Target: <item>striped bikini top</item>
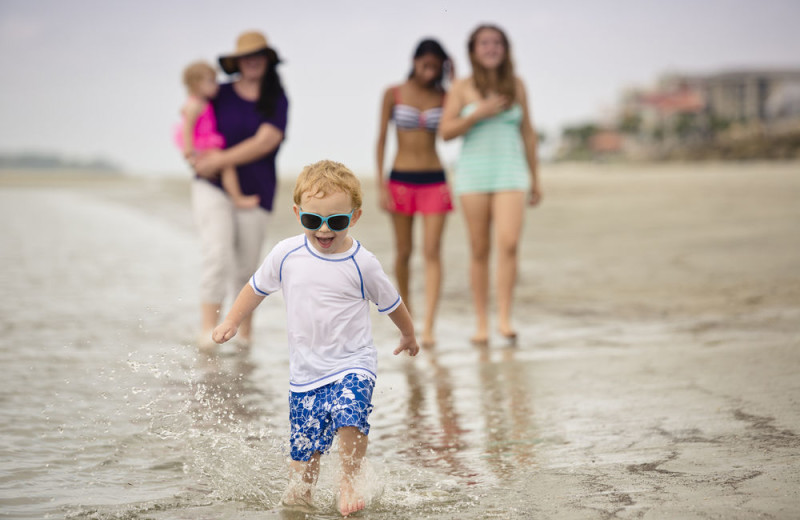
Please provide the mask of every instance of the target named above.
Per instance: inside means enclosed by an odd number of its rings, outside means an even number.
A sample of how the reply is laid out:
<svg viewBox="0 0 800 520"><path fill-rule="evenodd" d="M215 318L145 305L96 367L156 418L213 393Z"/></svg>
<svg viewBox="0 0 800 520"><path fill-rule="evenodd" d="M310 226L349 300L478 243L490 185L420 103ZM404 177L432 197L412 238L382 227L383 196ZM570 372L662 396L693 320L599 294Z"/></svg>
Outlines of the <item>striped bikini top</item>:
<svg viewBox="0 0 800 520"><path fill-rule="evenodd" d="M436 132L442 115L442 106L432 108L422 111L414 107L407 105L401 103L399 88L393 88L395 102L392 117L398 130L408 130L423 129L432 132Z"/></svg>

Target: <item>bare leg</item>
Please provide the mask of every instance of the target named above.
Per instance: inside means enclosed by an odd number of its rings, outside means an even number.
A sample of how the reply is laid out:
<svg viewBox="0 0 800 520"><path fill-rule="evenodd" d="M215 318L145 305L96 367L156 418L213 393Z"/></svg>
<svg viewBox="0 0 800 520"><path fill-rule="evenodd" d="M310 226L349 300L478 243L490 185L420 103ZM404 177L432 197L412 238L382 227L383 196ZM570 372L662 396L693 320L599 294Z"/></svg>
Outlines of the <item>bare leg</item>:
<svg viewBox="0 0 800 520"><path fill-rule="evenodd" d="M476 316L476 332L472 339L473 343L484 343L488 341L488 317L489 273L490 234L492 214L492 194L477 193L460 196L469 236L471 249L470 277L473 300Z"/></svg>
<svg viewBox="0 0 800 520"><path fill-rule="evenodd" d="M518 264L518 247L523 225L525 202L525 192L501 192L495 194L493 202L494 226L494 231L497 238L497 271L496 275L497 295L498 329L500 334L510 339L514 339L516 334L511 323L513 292L516 280Z"/></svg>
<svg viewBox="0 0 800 520"><path fill-rule="evenodd" d="M243 195L235 168L225 168L222 173L221 180L223 187L230 198L235 207L243 209L248 209L258 207L260 200L259 195Z"/></svg>
<svg viewBox="0 0 800 520"><path fill-rule="evenodd" d="M401 298L411 313L409 283L410 285L410 262L413 245L413 217L396 213L392 214L395 233L395 248L396 252L395 269L395 273Z"/></svg>
<svg viewBox="0 0 800 520"><path fill-rule="evenodd" d="M312 455L309 461L291 461L291 468L292 474L290 478L290 486L284 496L283 502L288 505L312 505L312 492L319 475L321 453L317 452Z"/></svg>
<svg viewBox="0 0 800 520"><path fill-rule="evenodd" d="M238 334L240 340L245 346L249 346L251 340L252 334L252 323L253 317L252 312L251 314L243 318L241 322L239 327Z"/></svg>
<svg viewBox="0 0 800 520"><path fill-rule="evenodd" d="M368 442L368 437L362 434L357 427L341 427L336 431L339 438L340 453L342 472L340 484L340 494L339 505L340 513L345 516L365 508L366 504L362 492L358 488L356 480L361 469L361 465L366 453Z"/></svg>
<svg viewBox="0 0 800 520"><path fill-rule="evenodd" d="M430 347L435 344L435 329L434 324L440 295L442 279L441 266L441 242L446 218L446 214L433 214L424 216L424 242L426 310L424 327L422 335L422 345Z"/></svg>
<svg viewBox="0 0 800 520"><path fill-rule="evenodd" d="M218 323L220 316L221 305L216 303L201 303L201 334L197 344L201 350L212 350L216 345L211 338L211 333Z"/></svg>
<svg viewBox="0 0 800 520"><path fill-rule="evenodd" d="M220 316L221 304L217 303L201 303L201 310L202 330L204 334L207 330L210 333L215 328L219 321Z"/></svg>

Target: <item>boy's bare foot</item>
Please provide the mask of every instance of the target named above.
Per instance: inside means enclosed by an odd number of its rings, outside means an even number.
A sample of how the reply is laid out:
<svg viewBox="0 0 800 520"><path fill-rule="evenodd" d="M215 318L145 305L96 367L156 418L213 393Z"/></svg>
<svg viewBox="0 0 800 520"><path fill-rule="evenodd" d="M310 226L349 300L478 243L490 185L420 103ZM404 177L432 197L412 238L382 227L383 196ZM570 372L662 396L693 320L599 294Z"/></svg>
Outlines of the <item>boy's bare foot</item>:
<svg viewBox="0 0 800 520"><path fill-rule="evenodd" d="M260 199L258 195L241 195L243 196L233 198L233 203L236 208L243 209L250 209L258 207L260 202Z"/></svg>
<svg viewBox="0 0 800 520"><path fill-rule="evenodd" d="M286 490L282 498L282 504L289 506L312 507L312 499L311 486L303 482L299 482L292 485Z"/></svg>
<svg viewBox="0 0 800 520"><path fill-rule="evenodd" d="M366 507L365 498L353 488L351 481L347 478L343 478L340 487L339 509L342 516L347 516L352 513L359 511Z"/></svg>

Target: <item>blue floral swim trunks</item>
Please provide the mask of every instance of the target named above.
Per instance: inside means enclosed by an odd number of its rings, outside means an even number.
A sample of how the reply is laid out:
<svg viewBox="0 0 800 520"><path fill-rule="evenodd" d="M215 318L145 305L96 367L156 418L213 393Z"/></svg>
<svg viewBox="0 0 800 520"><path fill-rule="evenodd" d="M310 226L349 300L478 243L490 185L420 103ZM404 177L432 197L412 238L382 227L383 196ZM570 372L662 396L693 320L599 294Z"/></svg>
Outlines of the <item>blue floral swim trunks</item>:
<svg viewBox="0 0 800 520"><path fill-rule="evenodd" d="M301 461L308 461L315 452L325 453L331 446L336 432L339 428L349 426L358 427L362 434L368 435L370 426L367 420L373 408L371 401L375 380L360 374L349 374L340 380L307 392L290 392L289 403L291 432L290 443L292 460Z"/></svg>

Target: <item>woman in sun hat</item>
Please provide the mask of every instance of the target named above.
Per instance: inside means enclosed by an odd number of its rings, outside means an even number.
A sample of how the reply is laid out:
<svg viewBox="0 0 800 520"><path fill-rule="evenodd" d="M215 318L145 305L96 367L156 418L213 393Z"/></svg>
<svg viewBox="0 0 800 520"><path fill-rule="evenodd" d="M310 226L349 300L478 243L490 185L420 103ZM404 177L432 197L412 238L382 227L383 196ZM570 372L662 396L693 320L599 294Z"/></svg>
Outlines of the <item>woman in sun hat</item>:
<svg viewBox="0 0 800 520"><path fill-rule="evenodd" d="M289 104L276 69L281 60L260 31L247 31L238 36L234 52L219 57L219 63L224 72L233 78L231 82L221 84L218 94L212 102L218 130L225 139L226 149L211 151L189 161L197 174L192 187L193 212L199 229L202 252L202 269L200 290L202 319L201 347L212 347L211 332L218 322L222 303L230 292L241 287L258 266L276 189L276 155L285 136ZM259 208L237 209L220 185L220 170L235 166L242 192L246 195L257 195L260 200ZM243 342L249 342L251 322L247 319L240 330Z"/></svg>

